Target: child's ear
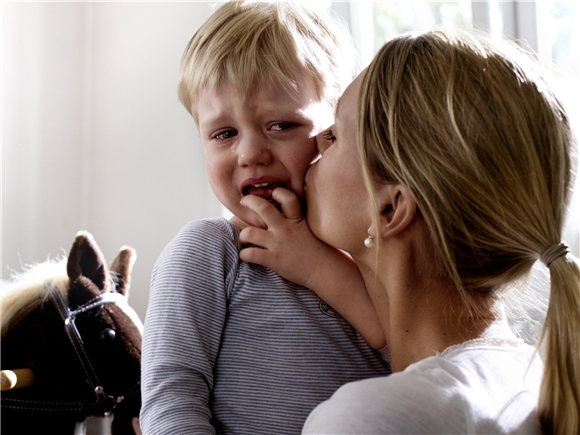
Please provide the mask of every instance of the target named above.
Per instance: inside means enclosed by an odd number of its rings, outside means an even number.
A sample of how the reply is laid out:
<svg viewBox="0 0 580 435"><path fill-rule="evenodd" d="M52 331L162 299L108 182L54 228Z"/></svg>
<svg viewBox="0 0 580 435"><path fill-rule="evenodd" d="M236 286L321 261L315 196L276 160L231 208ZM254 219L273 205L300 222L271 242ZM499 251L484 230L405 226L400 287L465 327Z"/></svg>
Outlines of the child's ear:
<svg viewBox="0 0 580 435"><path fill-rule="evenodd" d="M371 227L370 234L374 237L379 237L383 239L388 239L398 234L406 229L412 221L415 216L417 207L415 200L408 188L402 184L384 184L376 187L376 193L380 210L380 229L374 228L375 224Z"/></svg>

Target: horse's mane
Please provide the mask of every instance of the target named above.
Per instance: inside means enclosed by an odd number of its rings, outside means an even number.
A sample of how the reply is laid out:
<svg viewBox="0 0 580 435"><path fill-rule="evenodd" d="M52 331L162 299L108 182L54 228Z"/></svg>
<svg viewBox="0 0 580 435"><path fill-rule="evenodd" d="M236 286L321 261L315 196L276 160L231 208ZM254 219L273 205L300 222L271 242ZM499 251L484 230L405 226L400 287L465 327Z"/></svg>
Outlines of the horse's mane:
<svg viewBox="0 0 580 435"><path fill-rule="evenodd" d="M70 285L70 281L66 272L66 266L67 258L60 259L50 260L45 262L27 266L22 273L14 274L12 277L13 284L7 291L3 291L1 297L1 335L3 340L5 335L10 329L14 325L43 303L50 295L54 291L59 291L67 296Z"/></svg>

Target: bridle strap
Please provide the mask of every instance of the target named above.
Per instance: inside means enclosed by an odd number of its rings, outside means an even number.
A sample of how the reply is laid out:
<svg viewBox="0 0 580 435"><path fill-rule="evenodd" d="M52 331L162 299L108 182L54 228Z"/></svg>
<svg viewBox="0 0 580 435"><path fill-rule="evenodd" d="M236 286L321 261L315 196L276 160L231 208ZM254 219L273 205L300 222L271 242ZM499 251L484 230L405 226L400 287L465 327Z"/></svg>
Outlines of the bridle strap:
<svg viewBox="0 0 580 435"><path fill-rule="evenodd" d="M74 413L82 411L84 408L83 402L58 401L54 401L26 399L11 397L6 397L3 394L2 401L2 408L21 410L27 410L57 412L67 412Z"/></svg>
<svg viewBox="0 0 580 435"><path fill-rule="evenodd" d="M56 290L51 292L51 298L60 316L63 321L66 334L83 368L90 385L95 395L97 403L104 405L111 403L111 411L120 399L107 395L86 352L84 344L76 325L75 320L77 315L108 303L126 303L126 297L119 293L115 292L102 293L76 309L71 311L68 305L60 291Z"/></svg>
<svg viewBox="0 0 580 435"><path fill-rule="evenodd" d="M109 292L103 293L71 311L66 300L59 290L49 291L52 301L64 324L66 334L82 366L96 398L96 402L88 403L77 401L57 401L40 399L30 399L1 396L2 408L33 411L43 411L71 413L86 412L96 404L95 415L106 415L114 410L117 405L138 392L140 385L139 379L124 395L116 397L107 395L86 352L84 344L75 323L76 316L89 310L103 305L107 303L127 304L127 298L118 292Z"/></svg>

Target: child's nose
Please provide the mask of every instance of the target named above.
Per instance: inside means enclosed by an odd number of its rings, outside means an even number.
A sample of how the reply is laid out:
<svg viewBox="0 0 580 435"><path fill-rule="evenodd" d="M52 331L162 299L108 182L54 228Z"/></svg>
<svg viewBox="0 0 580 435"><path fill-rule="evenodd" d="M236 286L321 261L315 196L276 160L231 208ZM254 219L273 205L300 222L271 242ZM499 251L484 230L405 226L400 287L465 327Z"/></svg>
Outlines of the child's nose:
<svg viewBox="0 0 580 435"><path fill-rule="evenodd" d="M249 135L242 139L239 144L237 149L238 155L238 164L242 166L267 165L271 163L273 158L271 150L271 143L262 135L257 134L255 135Z"/></svg>

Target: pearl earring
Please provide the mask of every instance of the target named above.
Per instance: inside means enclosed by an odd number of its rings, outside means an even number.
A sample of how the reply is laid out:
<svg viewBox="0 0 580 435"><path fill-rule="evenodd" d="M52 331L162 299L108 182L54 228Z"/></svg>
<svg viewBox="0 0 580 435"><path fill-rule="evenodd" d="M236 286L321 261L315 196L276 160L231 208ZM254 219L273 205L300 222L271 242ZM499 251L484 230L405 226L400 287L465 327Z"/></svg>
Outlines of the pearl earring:
<svg viewBox="0 0 580 435"><path fill-rule="evenodd" d="M364 241L364 245L368 248L370 248L374 245L374 241L373 237L369 235Z"/></svg>

